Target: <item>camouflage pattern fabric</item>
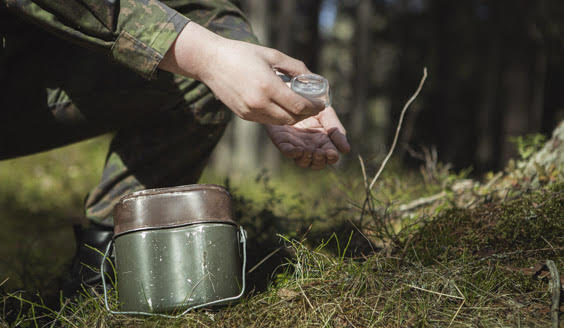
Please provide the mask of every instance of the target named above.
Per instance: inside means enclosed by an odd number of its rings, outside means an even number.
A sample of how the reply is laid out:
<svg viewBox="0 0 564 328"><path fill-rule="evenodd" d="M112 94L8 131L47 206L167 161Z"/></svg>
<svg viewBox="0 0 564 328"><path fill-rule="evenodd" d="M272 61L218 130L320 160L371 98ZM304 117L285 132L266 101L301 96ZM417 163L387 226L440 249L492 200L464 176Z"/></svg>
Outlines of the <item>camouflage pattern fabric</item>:
<svg viewBox="0 0 564 328"><path fill-rule="evenodd" d="M63 28L54 32L44 24L36 24L0 5L0 78L4 82L0 94L0 160L50 149L112 131L115 132L100 182L89 194L85 202L86 217L104 225L113 225L112 211L119 198L131 192L143 189L196 183L211 152L221 136L232 113L215 98L206 86L197 81L157 70L151 81L134 72L120 60L116 62L103 51L92 51L90 36L77 42L76 36L68 37ZM162 2L177 10L184 16L224 36L241 40L256 42L249 25L237 7L227 0L172 0ZM73 1L41 1L63 10L59 4ZM95 23L87 22L73 22L87 27ZM29 1L16 1L9 2L29 5ZM79 1L84 4L93 3L98 1ZM157 5L155 1L138 1ZM100 24L112 22L99 19ZM68 23L63 16L55 16Z"/></svg>
<svg viewBox="0 0 564 328"><path fill-rule="evenodd" d="M187 18L158 0L4 0L8 9L64 38L104 52L120 63L129 67L146 78L153 78L158 65L178 34L188 22Z"/></svg>

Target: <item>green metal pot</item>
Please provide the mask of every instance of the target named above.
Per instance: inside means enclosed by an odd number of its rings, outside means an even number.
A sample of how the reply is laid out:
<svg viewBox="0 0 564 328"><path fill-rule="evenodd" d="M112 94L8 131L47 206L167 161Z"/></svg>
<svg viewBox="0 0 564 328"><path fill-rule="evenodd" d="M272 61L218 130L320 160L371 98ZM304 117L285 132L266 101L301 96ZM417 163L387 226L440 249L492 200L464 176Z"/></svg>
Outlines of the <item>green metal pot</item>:
<svg viewBox="0 0 564 328"><path fill-rule="evenodd" d="M147 190L134 193L121 199L115 209L114 219L115 223L114 234L118 297L122 313L141 314L186 312L194 308L210 305L224 304L239 298L244 293L244 249L241 245L245 238L244 230L240 229L233 220L231 197L224 187L213 185L191 185L178 187Z"/></svg>

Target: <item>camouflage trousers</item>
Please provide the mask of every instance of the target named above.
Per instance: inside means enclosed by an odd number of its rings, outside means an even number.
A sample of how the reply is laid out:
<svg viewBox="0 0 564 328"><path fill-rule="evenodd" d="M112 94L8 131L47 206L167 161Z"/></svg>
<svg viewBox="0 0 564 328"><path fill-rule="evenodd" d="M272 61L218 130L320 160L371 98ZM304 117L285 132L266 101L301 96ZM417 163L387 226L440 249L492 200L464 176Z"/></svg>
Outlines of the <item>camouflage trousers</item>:
<svg viewBox="0 0 564 328"><path fill-rule="evenodd" d="M103 173L98 185L87 195L85 202L85 211L87 218L103 225L113 225L112 211L114 206L122 196L136 190L196 183L214 147L220 138L231 116L230 111L217 100L205 85L197 81L161 71L156 80L147 81L127 69L109 61L107 57L58 38L0 9L0 32L1 36L0 75L0 160L43 151L113 131L115 133L108 152ZM173 0L165 2L192 20L226 37L255 42L254 37L246 20L235 7L226 0Z"/></svg>

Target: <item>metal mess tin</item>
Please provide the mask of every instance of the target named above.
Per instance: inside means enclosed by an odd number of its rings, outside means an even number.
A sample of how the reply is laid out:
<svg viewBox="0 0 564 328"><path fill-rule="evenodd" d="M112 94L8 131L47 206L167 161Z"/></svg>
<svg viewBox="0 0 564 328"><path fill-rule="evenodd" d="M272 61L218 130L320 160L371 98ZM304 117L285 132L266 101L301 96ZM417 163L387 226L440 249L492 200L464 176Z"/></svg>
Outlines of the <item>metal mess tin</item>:
<svg viewBox="0 0 564 328"><path fill-rule="evenodd" d="M189 185L177 187L145 190L133 193L121 199L114 209L114 235L118 298L121 305L121 311L111 311L106 304L107 309L113 313L143 314L166 313L185 313L195 308L212 305L228 303L241 297L244 291L245 232L233 221L231 196L224 187L214 185ZM105 299L107 305L107 292L105 287ZM109 244L105 255L109 255Z"/></svg>

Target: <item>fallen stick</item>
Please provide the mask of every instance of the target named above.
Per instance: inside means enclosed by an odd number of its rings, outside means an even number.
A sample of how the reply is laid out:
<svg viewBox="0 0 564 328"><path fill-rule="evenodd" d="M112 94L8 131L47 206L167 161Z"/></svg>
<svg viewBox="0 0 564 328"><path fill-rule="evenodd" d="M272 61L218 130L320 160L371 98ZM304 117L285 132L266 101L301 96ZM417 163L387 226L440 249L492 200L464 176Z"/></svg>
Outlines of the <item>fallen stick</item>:
<svg viewBox="0 0 564 328"><path fill-rule="evenodd" d="M550 272L549 288L551 289L552 293L551 319L553 328L559 328L559 309L560 303L561 283L558 271L555 264L553 260L546 260L546 266Z"/></svg>
<svg viewBox="0 0 564 328"><path fill-rule="evenodd" d="M401 205L398 207L398 211L403 212L405 212L410 211L425 205L431 204L441 199L447 195L444 191L443 192L427 197L420 198L413 201L409 203Z"/></svg>

